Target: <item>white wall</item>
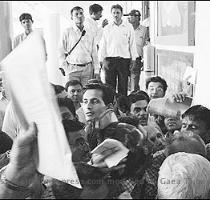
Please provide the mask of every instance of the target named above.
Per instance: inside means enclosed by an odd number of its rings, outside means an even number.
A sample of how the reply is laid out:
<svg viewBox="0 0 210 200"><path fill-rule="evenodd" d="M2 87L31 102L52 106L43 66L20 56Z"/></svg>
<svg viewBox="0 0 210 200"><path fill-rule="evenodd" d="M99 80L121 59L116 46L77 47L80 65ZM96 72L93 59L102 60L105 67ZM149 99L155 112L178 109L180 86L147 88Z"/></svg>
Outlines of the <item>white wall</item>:
<svg viewBox="0 0 210 200"><path fill-rule="evenodd" d="M12 28L11 24L12 20L11 13L11 6L10 2L3 1L2 3L0 0L0 61L11 51L12 47Z"/></svg>
<svg viewBox="0 0 210 200"><path fill-rule="evenodd" d="M195 92L194 104L201 104L209 108L210 108L210 87L209 89L210 83L210 21L209 23L210 15L210 2L208 1L197 1L196 4L196 25L195 36L196 34L195 41L196 47L194 65L198 70L197 81Z"/></svg>

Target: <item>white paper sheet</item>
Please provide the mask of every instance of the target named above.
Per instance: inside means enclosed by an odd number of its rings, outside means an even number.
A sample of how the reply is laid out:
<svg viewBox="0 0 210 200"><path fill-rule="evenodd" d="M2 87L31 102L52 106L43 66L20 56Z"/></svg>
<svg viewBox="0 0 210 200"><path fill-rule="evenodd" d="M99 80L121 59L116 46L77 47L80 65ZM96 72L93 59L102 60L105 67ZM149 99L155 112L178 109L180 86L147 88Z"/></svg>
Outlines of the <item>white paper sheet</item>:
<svg viewBox="0 0 210 200"><path fill-rule="evenodd" d="M55 98L54 92L51 88L48 82L45 61L45 51L42 37L37 31L29 35L27 39L23 42L2 61L1 65L5 71L6 77L16 106L16 110L21 110L22 112L17 113L24 128L26 126L24 116L28 123L35 122L38 127L38 140L39 156L38 171L43 174L52 177L70 184L81 189L81 186L76 171L71 159L71 152L65 133L63 126L61 122L61 118Z"/></svg>
<svg viewBox="0 0 210 200"><path fill-rule="evenodd" d="M93 149L91 153L98 155L99 155L99 159L102 155L103 158L103 152L105 151L114 149L117 150L117 151L109 156L104 160L108 167L110 168L117 165L122 159L126 157L129 151L120 141L113 139L106 139L94 149Z"/></svg>

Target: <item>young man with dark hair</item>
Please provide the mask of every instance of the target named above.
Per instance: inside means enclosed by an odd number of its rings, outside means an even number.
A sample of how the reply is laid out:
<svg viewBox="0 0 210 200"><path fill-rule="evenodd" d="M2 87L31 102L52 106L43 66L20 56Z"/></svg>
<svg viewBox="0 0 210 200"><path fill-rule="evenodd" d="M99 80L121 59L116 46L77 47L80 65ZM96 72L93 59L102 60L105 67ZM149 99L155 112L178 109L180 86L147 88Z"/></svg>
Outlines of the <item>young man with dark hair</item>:
<svg viewBox="0 0 210 200"><path fill-rule="evenodd" d="M155 77L151 77L146 80L146 91L149 96L150 99L162 98L165 97L166 91L168 86L165 80L159 76L153 76ZM161 129L164 134L167 132L164 122L164 117L160 115L153 115L155 116L151 116L151 118L154 122L158 124L158 125Z"/></svg>
<svg viewBox="0 0 210 200"><path fill-rule="evenodd" d="M167 85L166 81L162 78L159 76L154 76L156 77L151 77L146 80L146 89L148 96L149 94L150 99L160 98L164 97L168 86Z"/></svg>
<svg viewBox="0 0 210 200"><path fill-rule="evenodd" d="M66 29L63 34L61 43L59 59L60 68L64 68L63 69L67 77L67 81L70 80L79 80L84 86L88 80L94 77L94 74L98 76L99 72L99 64L94 35L93 35L91 30L84 25L85 17L83 8L77 6L71 9L71 18L74 23L71 27Z"/></svg>
<svg viewBox="0 0 210 200"><path fill-rule="evenodd" d="M191 107L183 113L182 118L182 124L181 131L191 131L196 134L198 135L204 140L205 144L210 143L210 110L207 108L201 105L195 105Z"/></svg>
<svg viewBox="0 0 210 200"><path fill-rule="evenodd" d="M31 14L27 13L24 13L20 15L19 20L25 31L25 32L15 37L13 44L13 49L17 47L20 43L26 39L29 34L33 31L32 28L33 20Z"/></svg>
<svg viewBox="0 0 210 200"><path fill-rule="evenodd" d="M88 84L84 86L84 89L82 106L86 120L86 128L87 140L90 146L91 150L95 148L99 143L98 137L99 131L100 130L105 128L112 123L118 121L113 109L114 95L114 93L110 87L104 84L92 83L93 84Z"/></svg>
<svg viewBox="0 0 210 200"><path fill-rule="evenodd" d="M128 96L130 101L130 110L131 114L136 116L140 119L139 120L140 125L144 126L148 125L148 119L149 115L147 111L147 107L149 102L149 97L144 91L140 91L136 93L133 93Z"/></svg>
<svg viewBox="0 0 210 200"><path fill-rule="evenodd" d="M104 71L105 79L105 83L111 85L116 90L117 81L118 79L118 93L127 96L128 84L128 77L130 73L130 67L133 67L138 56L136 46L135 35L134 30L131 24L129 24L122 20L123 13L123 9L119 4L111 6L111 13L113 18L113 22L112 22L104 28L103 34L99 51L99 57L102 64L102 70Z"/></svg>
<svg viewBox="0 0 210 200"><path fill-rule="evenodd" d="M146 92L142 91L139 91L135 93L131 93L129 96L130 102L130 108L131 114L139 118L139 126L143 126L147 133L148 138L151 142L151 146L153 150L153 152L155 152L159 150L164 148L164 137L160 128L154 121L150 119L149 114L147 110L147 107L150 100L149 97Z"/></svg>
<svg viewBox="0 0 210 200"><path fill-rule="evenodd" d="M83 102L82 105L85 115L87 121L92 120L99 117L102 113L106 111L106 109L111 108L113 107L114 97L114 93L110 87L104 84L92 83L93 84L88 84L84 86Z"/></svg>

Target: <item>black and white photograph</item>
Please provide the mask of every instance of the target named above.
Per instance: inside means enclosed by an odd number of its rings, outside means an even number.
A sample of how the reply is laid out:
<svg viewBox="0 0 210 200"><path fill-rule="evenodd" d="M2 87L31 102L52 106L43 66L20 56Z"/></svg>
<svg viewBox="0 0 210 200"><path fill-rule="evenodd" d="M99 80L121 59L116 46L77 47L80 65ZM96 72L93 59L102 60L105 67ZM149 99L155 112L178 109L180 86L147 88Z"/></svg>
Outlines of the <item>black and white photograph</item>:
<svg viewBox="0 0 210 200"><path fill-rule="evenodd" d="M204 89L210 85L210 23L210 1L0 1L0 195L0 199L210 199L210 89Z"/></svg>

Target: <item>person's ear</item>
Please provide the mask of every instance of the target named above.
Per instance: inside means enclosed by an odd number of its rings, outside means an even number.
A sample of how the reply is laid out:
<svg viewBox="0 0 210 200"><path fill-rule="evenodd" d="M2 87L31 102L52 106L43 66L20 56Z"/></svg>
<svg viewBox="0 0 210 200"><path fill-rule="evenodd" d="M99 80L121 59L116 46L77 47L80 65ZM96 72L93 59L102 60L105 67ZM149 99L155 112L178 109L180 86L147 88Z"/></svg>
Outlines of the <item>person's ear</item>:
<svg viewBox="0 0 210 200"><path fill-rule="evenodd" d="M71 14L71 20L73 20L73 16Z"/></svg>

